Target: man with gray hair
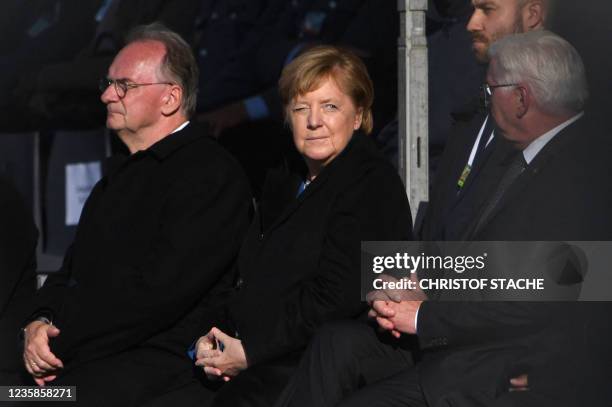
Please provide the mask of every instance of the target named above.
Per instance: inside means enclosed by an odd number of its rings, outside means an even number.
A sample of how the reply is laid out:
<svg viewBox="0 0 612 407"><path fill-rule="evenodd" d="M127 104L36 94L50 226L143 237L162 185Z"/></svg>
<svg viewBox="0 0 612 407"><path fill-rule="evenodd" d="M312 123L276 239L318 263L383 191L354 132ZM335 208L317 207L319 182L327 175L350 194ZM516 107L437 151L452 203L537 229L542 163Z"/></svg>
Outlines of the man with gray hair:
<svg viewBox="0 0 612 407"><path fill-rule="evenodd" d="M583 63L578 53L567 41L549 31L537 31L504 37L489 48L490 63L484 90L491 105L491 113L495 120L500 133L520 154L509 151L520 168L515 174L507 175L515 168L510 164L504 174L518 179L527 167L532 166L523 179L543 160L537 159L541 152L545 155L548 150L557 149L560 142L557 138L562 132L565 144L569 142L579 144L573 148L575 156L570 162L546 161L548 167L556 162L563 168L572 168L580 157L577 153L586 147L590 149L597 144L593 139L588 142L577 136L570 136L578 125L570 126L584 115L583 110L588 99L588 91ZM500 180L497 188L489 193L489 198L472 224L472 229L463 237L467 240L485 240L481 234L488 222L500 208L511 185L502 185ZM538 186L538 191L549 194L553 185L552 181ZM504 225L505 239L510 239L508 225ZM580 162L580 168L574 168L572 172L583 171L584 165ZM512 220L513 227L518 227L517 221Z"/></svg>
<svg viewBox="0 0 612 407"><path fill-rule="evenodd" d="M489 51L490 63L485 91L487 96L493 100L515 96L521 111L511 117L506 118L510 112L504 111L504 105L501 100L492 103L492 112L503 135L520 148L525 149L549 129L581 114L588 99L588 92L584 67L580 57L574 48L564 39L547 31L538 31L506 37L493 44ZM542 147L552 136L542 142ZM509 127L518 129L513 132ZM525 124L520 125L514 119ZM530 134L525 133L530 129Z"/></svg>
<svg viewBox="0 0 612 407"><path fill-rule="evenodd" d="M129 151L129 155L111 157L104 177L94 188L84 207L73 244L66 255L61 271L52 274L37 295L35 310L24 329L24 366L38 385L76 385L78 389L77 403L88 406L127 406L138 405L182 376L193 374L185 352L193 338L211 289L231 269L249 220L250 198L248 183L237 163L210 138L190 124L189 118L195 110L198 70L189 45L177 34L157 24L136 28L110 66L107 77L100 81L101 100L107 107L106 126L117 134Z"/></svg>
<svg viewBox="0 0 612 407"><path fill-rule="evenodd" d="M481 175L494 173L498 163L494 161L492 152L497 149L503 149L507 146L495 132L496 125L487 107L482 111L460 115L472 117L465 122L457 121L453 127L447 142L433 181L430 198L418 236L423 240L459 240L474 217L474 208L480 205L482 196L475 188L488 188L487 179ZM553 0L471 0L474 10L467 26L468 31L472 37L472 48L475 59L484 65L489 63L488 49L496 41L512 34L540 30L545 27L549 7Z"/></svg>

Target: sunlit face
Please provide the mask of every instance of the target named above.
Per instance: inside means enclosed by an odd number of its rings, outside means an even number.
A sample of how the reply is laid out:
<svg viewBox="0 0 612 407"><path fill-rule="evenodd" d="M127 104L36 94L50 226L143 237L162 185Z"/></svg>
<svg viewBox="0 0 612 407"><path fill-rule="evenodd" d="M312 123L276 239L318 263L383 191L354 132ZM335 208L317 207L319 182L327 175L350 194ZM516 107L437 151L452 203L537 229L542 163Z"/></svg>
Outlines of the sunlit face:
<svg viewBox="0 0 612 407"><path fill-rule="evenodd" d="M320 87L303 95L297 95L288 107L294 142L298 151L302 154L309 168L310 176L316 176L322 167L326 165L342 152L349 142L354 131L360 128L362 120L362 110L356 108L350 97L341 90L333 79L329 78L322 82Z"/></svg>
<svg viewBox="0 0 612 407"><path fill-rule="evenodd" d="M114 86L109 86L101 96L101 101L107 105L107 116L106 127L116 131L119 136L123 138L155 124L162 118L161 108L163 95L168 91L168 85L156 85L154 86L145 86L129 89L123 98L119 97ZM164 46L158 42L149 41L145 42L135 42L122 49L115 58L108 71L108 77L115 80L122 79L134 84L160 82L158 70L165 52Z"/></svg>
<svg viewBox="0 0 612 407"><path fill-rule="evenodd" d="M472 48L478 61L483 62L488 62L487 52L492 43L505 36L511 34L525 32L521 16L521 7L518 0L472 0L474 11L467 25L467 29L472 36L473 43Z"/></svg>

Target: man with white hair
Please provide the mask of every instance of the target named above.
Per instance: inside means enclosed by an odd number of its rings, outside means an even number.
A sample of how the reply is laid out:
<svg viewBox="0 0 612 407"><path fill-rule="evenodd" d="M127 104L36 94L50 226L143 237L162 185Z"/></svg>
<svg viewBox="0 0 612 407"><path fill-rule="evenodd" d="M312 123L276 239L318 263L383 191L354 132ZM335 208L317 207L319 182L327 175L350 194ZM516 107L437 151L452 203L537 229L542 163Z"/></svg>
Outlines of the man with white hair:
<svg viewBox="0 0 612 407"><path fill-rule="evenodd" d="M459 240L474 217L474 208L480 205L483 194L477 191L492 187L487 181L496 177L487 178L480 176L486 173L494 174L497 167L492 151L505 148L506 144L496 136L494 121L486 107L482 112L478 112L465 122L457 122L453 127L447 142L433 181L430 199L419 234L421 240ZM512 34L541 30L545 27L548 10L553 0L472 0L474 10L466 28L472 37L472 50L477 61L485 65L489 63L488 48L496 41Z"/></svg>
<svg viewBox="0 0 612 407"><path fill-rule="evenodd" d="M484 88L486 97L490 99L491 111L500 133L521 154L515 154L517 160L522 160L521 178L527 178L543 159L539 154L548 155L550 150L559 150L558 143L573 143L571 160L567 156L568 162L559 162L559 158L545 161L547 166L558 163L561 172L571 168L572 174L592 169L581 162L575 169L578 159L588 159L578 154L587 148L589 154L596 144L597 135L592 135L587 142L580 136L585 131L582 127L584 120L573 126L584 114L583 110L588 98L588 93L584 65L576 50L564 39L547 31L538 31L519 35L509 36L493 44L489 51L491 59ZM485 240L482 232L489 220L493 221L496 213L512 196L503 197L499 194L510 194L510 188L501 192L499 187L490 193L488 201L472 224L473 228L465 237L469 240ZM536 191L527 196L532 197L539 193L544 198L554 192L555 182L551 181L538 186ZM512 219L512 225L504 225L504 239L509 240L514 238L526 240L525 236L517 233L509 235L509 227L517 228L519 223ZM576 188L579 183L564 183L569 188ZM547 233L554 233L554 225L550 225L553 229L546 228ZM578 127L578 135L573 135ZM534 229L535 225L530 225L530 230ZM553 176L559 178L559 172Z"/></svg>

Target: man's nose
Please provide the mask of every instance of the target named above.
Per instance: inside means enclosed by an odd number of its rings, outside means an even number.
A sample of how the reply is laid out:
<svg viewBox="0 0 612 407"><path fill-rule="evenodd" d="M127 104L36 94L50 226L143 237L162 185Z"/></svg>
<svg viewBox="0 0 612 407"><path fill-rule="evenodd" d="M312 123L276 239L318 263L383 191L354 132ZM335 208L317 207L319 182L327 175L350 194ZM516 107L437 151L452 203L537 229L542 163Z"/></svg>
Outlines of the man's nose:
<svg viewBox="0 0 612 407"><path fill-rule="evenodd" d="M102 93L100 97L101 101L105 104L120 100L119 99L119 98L115 88L114 84L110 84Z"/></svg>
<svg viewBox="0 0 612 407"><path fill-rule="evenodd" d="M475 10L469 20L466 28L468 32L472 32L471 33L482 30L482 23L480 13L482 12L478 10Z"/></svg>

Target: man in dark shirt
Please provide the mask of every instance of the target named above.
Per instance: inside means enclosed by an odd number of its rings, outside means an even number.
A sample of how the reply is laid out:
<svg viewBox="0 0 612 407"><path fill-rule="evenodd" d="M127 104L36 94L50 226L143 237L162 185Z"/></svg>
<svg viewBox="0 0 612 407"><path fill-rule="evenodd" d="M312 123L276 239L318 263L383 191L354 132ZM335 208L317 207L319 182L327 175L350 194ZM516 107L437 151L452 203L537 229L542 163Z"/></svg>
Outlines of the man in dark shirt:
<svg viewBox="0 0 612 407"><path fill-rule="evenodd" d="M24 364L37 384L78 385L78 402L84 405L136 405L180 376L193 373L184 351L196 335L190 322L198 319L206 304L210 289L231 267L247 225L250 201L246 178L237 165L214 141L195 130L188 120L194 111L198 72L190 47L176 34L158 25L136 29L110 66L107 77L101 81L102 100L107 106L107 127L115 132L128 148L130 156L111 158L105 177L95 187L84 208L73 245L66 255L62 269L50 277L37 296L36 309L24 331ZM103 393L95 391L100 382L112 390Z"/></svg>

